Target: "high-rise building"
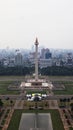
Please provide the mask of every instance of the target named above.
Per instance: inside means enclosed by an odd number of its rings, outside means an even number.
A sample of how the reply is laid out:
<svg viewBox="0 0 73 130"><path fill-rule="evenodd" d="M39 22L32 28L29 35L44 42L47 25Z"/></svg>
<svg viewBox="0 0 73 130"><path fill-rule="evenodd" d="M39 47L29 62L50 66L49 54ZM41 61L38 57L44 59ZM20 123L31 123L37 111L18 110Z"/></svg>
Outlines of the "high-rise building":
<svg viewBox="0 0 73 130"><path fill-rule="evenodd" d="M52 58L52 54L49 49L46 49L45 55L45 59L49 59Z"/></svg>
<svg viewBox="0 0 73 130"><path fill-rule="evenodd" d="M44 47L41 51L41 58L44 59L48 59L52 58L52 54L48 48L44 49Z"/></svg>
<svg viewBox="0 0 73 130"><path fill-rule="evenodd" d="M23 59L22 54L18 51L15 56L15 65L18 66L22 66L23 64Z"/></svg>
<svg viewBox="0 0 73 130"><path fill-rule="evenodd" d="M67 63L68 65L72 65L72 61L73 63L72 58L72 53L68 53L67 56Z"/></svg>

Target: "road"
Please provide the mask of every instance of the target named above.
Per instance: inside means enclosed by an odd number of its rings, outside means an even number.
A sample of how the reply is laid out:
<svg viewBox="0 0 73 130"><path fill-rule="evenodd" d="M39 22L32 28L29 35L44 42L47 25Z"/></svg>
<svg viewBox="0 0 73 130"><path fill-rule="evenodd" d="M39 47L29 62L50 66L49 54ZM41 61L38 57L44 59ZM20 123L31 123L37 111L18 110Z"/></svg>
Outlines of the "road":
<svg viewBox="0 0 73 130"><path fill-rule="evenodd" d="M0 99L7 99L8 98L12 100L20 100L21 99L26 100L26 96L22 95L0 95ZM73 95L51 95L53 96L46 95L48 96L44 99L53 100L55 100L63 98L68 98L66 99L71 98L73 97Z"/></svg>
<svg viewBox="0 0 73 130"><path fill-rule="evenodd" d="M45 77L44 78L51 81L73 81L73 76L44 76L41 78ZM27 77L27 78L24 76L0 76L0 81L24 81L25 79L29 79L31 77Z"/></svg>

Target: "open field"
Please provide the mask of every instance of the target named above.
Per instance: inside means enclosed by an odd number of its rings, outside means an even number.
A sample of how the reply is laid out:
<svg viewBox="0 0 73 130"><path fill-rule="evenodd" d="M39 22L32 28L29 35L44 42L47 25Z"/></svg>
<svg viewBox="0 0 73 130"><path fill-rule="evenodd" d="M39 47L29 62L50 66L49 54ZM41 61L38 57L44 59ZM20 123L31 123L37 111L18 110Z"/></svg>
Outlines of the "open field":
<svg viewBox="0 0 73 130"><path fill-rule="evenodd" d="M59 114L58 110L38 110L39 113L50 113L51 115L53 127L53 130L64 130L62 122ZM18 130L21 117L22 113L28 113L33 112L33 113L38 111L30 110L32 111L28 110L15 110L12 117L11 121L9 125L8 130Z"/></svg>
<svg viewBox="0 0 73 130"><path fill-rule="evenodd" d="M52 81L73 81L73 76L47 76L49 77L45 77Z"/></svg>
<svg viewBox="0 0 73 130"><path fill-rule="evenodd" d="M60 94L66 94L64 95L71 94L72 96L73 92L73 76L42 76L42 78L46 78L48 82L49 80L53 82L57 82L61 83L65 85L66 89L61 91L62 90L58 91L60 90L57 91L54 91L54 94L58 95L58 94L62 95ZM7 90L8 85L13 82L16 81L20 81L20 82L25 80L27 77L30 78L30 76L24 77L26 76L0 76L0 94L20 94L16 91L11 91ZM29 93L30 93L30 91L26 92ZM44 93L45 93L45 91L41 92Z"/></svg>
<svg viewBox="0 0 73 130"><path fill-rule="evenodd" d="M8 87L13 81L0 81L0 94L2 95L6 94L4 95L9 94L18 94L20 92L16 91L11 90L13 91L11 91L7 89Z"/></svg>
<svg viewBox="0 0 73 130"><path fill-rule="evenodd" d="M43 77L46 78L47 80L56 81L73 81L73 76L42 76L43 79ZM30 78L30 76L25 76L27 77L23 76L0 76L0 81L24 81L25 78Z"/></svg>
<svg viewBox="0 0 73 130"><path fill-rule="evenodd" d="M0 76L0 81L22 81L26 78L24 76Z"/></svg>
<svg viewBox="0 0 73 130"><path fill-rule="evenodd" d="M60 95L65 95L63 94L68 95L72 95L73 93L73 82L71 81L54 81L55 84L59 83L58 84L59 87L61 84L65 86L65 90L56 90L52 91L55 93L53 94Z"/></svg>
<svg viewBox="0 0 73 130"><path fill-rule="evenodd" d="M46 94L46 90L40 90L42 91L38 90L32 90L30 89L25 91L27 92L25 93L30 94L37 93Z"/></svg>

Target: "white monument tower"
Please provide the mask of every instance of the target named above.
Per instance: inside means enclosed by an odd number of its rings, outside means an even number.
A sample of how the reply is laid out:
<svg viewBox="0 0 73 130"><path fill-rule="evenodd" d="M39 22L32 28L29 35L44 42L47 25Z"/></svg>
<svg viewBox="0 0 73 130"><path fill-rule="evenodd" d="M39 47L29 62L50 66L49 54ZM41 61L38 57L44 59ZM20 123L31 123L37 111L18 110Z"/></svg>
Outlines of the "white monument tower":
<svg viewBox="0 0 73 130"><path fill-rule="evenodd" d="M37 38L36 37L35 44L35 80L38 81L38 45L39 43Z"/></svg>
<svg viewBox="0 0 73 130"><path fill-rule="evenodd" d="M27 79L27 82L22 82L20 86L21 90L26 90L31 89L32 91L34 87L35 90L40 90L40 88L44 88L41 90L46 89L52 89L53 87L52 83L51 82L47 82L46 79L40 79L38 76L38 47L39 43L37 37L34 44L35 44L35 79L31 78L33 79Z"/></svg>

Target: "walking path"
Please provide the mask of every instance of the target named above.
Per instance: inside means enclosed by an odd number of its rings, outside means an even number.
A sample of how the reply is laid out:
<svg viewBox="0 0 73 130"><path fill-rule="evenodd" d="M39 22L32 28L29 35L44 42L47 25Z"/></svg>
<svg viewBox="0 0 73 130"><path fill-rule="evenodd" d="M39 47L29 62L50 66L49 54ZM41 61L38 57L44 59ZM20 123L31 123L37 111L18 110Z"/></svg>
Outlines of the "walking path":
<svg viewBox="0 0 73 130"><path fill-rule="evenodd" d="M14 109L23 109L24 107L24 100L16 100L14 107Z"/></svg>
<svg viewBox="0 0 73 130"><path fill-rule="evenodd" d="M21 100L16 100L14 107L14 109L18 109L18 105L20 101Z"/></svg>
<svg viewBox="0 0 73 130"><path fill-rule="evenodd" d="M57 100L50 100L48 101L49 107L49 109L58 109L58 105Z"/></svg>
<svg viewBox="0 0 73 130"><path fill-rule="evenodd" d="M6 114L7 110L7 107L4 111L4 112L0 120L0 127L2 124L2 122Z"/></svg>
<svg viewBox="0 0 73 130"><path fill-rule="evenodd" d="M11 119L12 115L14 111L14 109L11 109L11 111L9 113L5 123L2 129L3 130L7 130Z"/></svg>
<svg viewBox="0 0 73 130"><path fill-rule="evenodd" d="M59 110L60 116L63 123L64 128L65 130L69 130L69 125L68 125L66 120L64 114L60 108Z"/></svg>

